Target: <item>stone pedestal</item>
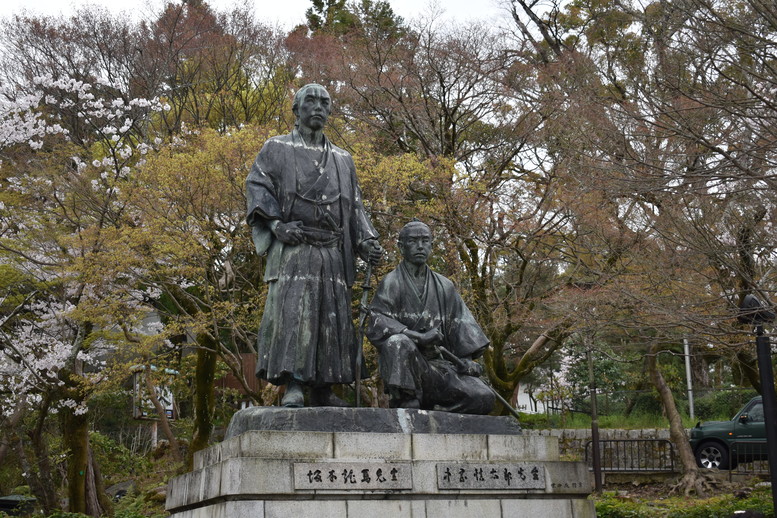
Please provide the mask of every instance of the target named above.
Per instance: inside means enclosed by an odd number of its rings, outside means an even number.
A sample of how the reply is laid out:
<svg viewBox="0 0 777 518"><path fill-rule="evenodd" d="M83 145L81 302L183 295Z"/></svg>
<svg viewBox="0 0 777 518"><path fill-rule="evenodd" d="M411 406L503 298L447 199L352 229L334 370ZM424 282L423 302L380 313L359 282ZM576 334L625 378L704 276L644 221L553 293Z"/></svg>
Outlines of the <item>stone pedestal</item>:
<svg viewBox="0 0 777 518"><path fill-rule="evenodd" d="M283 426L310 428L336 428L332 430L244 430L243 425L230 426L229 439L195 454L193 471L169 481L167 508L174 518L364 518L432 517L523 518L594 518L593 503L586 498L591 491L589 473L583 463L559 462L557 438L520 435L520 428L502 418L466 416L411 410L365 409L250 409L254 425L264 412L274 413ZM350 427L354 422L373 423L386 431L340 431L334 422L350 421ZM474 433L471 428L479 419L484 428L507 426L503 433ZM320 420L314 419L316 413L323 413ZM334 415L334 421L324 424Z"/></svg>

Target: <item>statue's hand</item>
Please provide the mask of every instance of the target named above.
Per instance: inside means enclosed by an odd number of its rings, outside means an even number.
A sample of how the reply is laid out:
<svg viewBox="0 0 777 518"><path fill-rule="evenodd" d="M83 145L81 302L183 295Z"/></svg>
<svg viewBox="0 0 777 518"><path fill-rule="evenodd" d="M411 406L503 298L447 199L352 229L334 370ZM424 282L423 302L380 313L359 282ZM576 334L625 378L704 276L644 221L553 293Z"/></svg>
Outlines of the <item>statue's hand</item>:
<svg viewBox="0 0 777 518"><path fill-rule="evenodd" d="M477 377L479 377L483 374L484 370L482 366L476 362L470 359L462 358L461 360L461 364L457 370L458 370L460 374Z"/></svg>
<svg viewBox="0 0 777 518"><path fill-rule="evenodd" d="M377 266L380 262L384 254L384 250L375 239L368 239L359 244L359 256L364 260L368 262L373 266Z"/></svg>
<svg viewBox="0 0 777 518"><path fill-rule="evenodd" d="M426 344L433 345L440 344L443 340L443 334L441 330L439 325L424 333Z"/></svg>
<svg viewBox="0 0 777 518"><path fill-rule="evenodd" d="M424 332L418 332L408 329L404 330L404 334L410 338L421 348L428 348L442 342L443 336L439 326Z"/></svg>
<svg viewBox="0 0 777 518"><path fill-rule="evenodd" d="M301 221L294 221L287 223L280 222L273 227L271 227L274 234L277 239L286 244L295 245L301 243L302 239Z"/></svg>

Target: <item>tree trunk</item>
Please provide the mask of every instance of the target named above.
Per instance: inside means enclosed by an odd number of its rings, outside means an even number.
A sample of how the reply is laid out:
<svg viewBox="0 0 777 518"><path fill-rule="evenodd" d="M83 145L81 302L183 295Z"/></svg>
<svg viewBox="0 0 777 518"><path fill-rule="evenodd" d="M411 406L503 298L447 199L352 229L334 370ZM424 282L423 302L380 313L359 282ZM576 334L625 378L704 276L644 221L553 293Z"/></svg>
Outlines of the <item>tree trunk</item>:
<svg viewBox="0 0 777 518"><path fill-rule="evenodd" d="M194 427L191 447L186 459L187 469L191 469L193 462L193 453L207 447L209 443L211 430L214 405L214 387L217 356L215 350L215 345L210 337L205 334L200 334L197 341L201 346L197 351L197 360L195 374L194 415Z"/></svg>
<svg viewBox="0 0 777 518"><path fill-rule="evenodd" d="M695 491L699 497L706 497L709 484L706 476L702 474L697 465L686 434L679 411L677 409L671 390L660 371L657 361L657 355L659 351L658 345L653 345L647 360L648 370L654 385L658 392L666 415L670 425L670 437L677 449L684 473L682 478L671 492L682 490L686 497Z"/></svg>
<svg viewBox="0 0 777 518"><path fill-rule="evenodd" d="M634 390L634 395L628 397L626 406L624 412L625 416L630 416L632 413L638 401L639 393L647 387L647 382L645 378L641 374ZM645 357L645 371L648 371L649 375L649 357Z"/></svg>
<svg viewBox="0 0 777 518"><path fill-rule="evenodd" d="M88 422L85 415L75 415L71 409L64 412L63 429L64 442L67 449L67 492L70 512L77 512L86 514L87 510L86 495L86 475L88 470L89 460Z"/></svg>
<svg viewBox="0 0 777 518"><path fill-rule="evenodd" d="M10 450L11 444L11 436L24 415L24 408L20 406L15 409L13 414L9 417L7 422L3 424L3 428L8 428L8 433L4 433L0 438L0 465L3 465L5 457Z"/></svg>
<svg viewBox="0 0 777 518"><path fill-rule="evenodd" d="M159 423L169 443L172 454L175 461L182 461L181 453L179 445L172 430L164 408L156 395L156 390L151 378L151 367L148 361L145 365L145 371L143 374L145 378L145 383L150 401L152 402L159 417Z"/></svg>
<svg viewBox="0 0 777 518"><path fill-rule="evenodd" d="M59 504L51 466L48 446L44 438L44 426L49 410L49 398L45 396L43 404L40 409L35 428L29 432L32 446L37 460L38 472L38 479L40 483L39 491L35 494L46 514L50 514L59 508Z"/></svg>
<svg viewBox="0 0 777 518"><path fill-rule="evenodd" d="M102 476L97 462L95 462L92 449L88 445L88 468L86 474L86 489L87 515L98 517L108 514L112 514L112 503L105 492Z"/></svg>
<svg viewBox="0 0 777 518"><path fill-rule="evenodd" d="M758 372L756 358L746 350L743 349L738 351L736 355L737 364L741 373L749 382L758 393L761 394L762 390L759 371Z"/></svg>
<svg viewBox="0 0 777 518"><path fill-rule="evenodd" d="M107 513L110 505L104 493L101 476L92 456L89 440L88 418L86 413L79 415L74 414L72 410L64 411L63 428L64 442L68 452L67 457L67 490L70 512L76 512L95 517L100 517Z"/></svg>
<svg viewBox="0 0 777 518"><path fill-rule="evenodd" d="M56 495L53 499L49 496L53 488L46 488L41 479L32 467L28 457L24 442L19 434L12 432L12 436L10 440L13 444L21 467L24 473L24 478L29 486L32 493L39 500L42 507L47 514L58 509Z"/></svg>
<svg viewBox="0 0 777 518"><path fill-rule="evenodd" d="M185 468L191 471L193 464L193 453L207 447L210 440L215 397L214 390L215 376L219 345L217 341L217 337L206 332L201 332L195 337L198 345L195 373L194 414L193 433L190 447L186 457ZM167 285L170 294L176 301L188 314L193 315L200 312L200 307L179 287L175 285ZM219 332L214 327L214 332Z"/></svg>
<svg viewBox="0 0 777 518"><path fill-rule="evenodd" d="M541 334L524 353L511 371L507 372L506 357L500 352L502 347L497 347L492 343L492 347L485 350L483 357L486 373L492 387L507 401L513 399L518 389L520 381L531 373L533 369L545 362L562 343L564 339L566 330L569 326L569 322L565 321L558 324L552 329ZM497 415L508 415L510 411L498 400L493 413Z"/></svg>

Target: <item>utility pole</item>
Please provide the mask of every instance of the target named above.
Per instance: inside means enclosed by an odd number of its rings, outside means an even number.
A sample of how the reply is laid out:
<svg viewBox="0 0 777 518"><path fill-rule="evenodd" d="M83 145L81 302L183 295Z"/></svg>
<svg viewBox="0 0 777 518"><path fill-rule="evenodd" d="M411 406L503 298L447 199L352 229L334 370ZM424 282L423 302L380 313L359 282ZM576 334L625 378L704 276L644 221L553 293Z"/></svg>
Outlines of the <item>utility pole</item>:
<svg viewBox="0 0 777 518"><path fill-rule="evenodd" d="M590 338L586 337L586 350L589 374L589 395L591 403L591 419L593 467L595 486L595 491L600 494L602 493L602 479L600 449L596 388L592 352L592 347Z"/></svg>
<svg viewBox="0 0 777 518"><path fill-rule="evenodd" d="M689 405L689 413L691 421L695 419L694 402L692 379L692 374L690 360L690 355L689 342L687 338L683 338L684 348L685 365L687 384L687 390Z"/></svg>

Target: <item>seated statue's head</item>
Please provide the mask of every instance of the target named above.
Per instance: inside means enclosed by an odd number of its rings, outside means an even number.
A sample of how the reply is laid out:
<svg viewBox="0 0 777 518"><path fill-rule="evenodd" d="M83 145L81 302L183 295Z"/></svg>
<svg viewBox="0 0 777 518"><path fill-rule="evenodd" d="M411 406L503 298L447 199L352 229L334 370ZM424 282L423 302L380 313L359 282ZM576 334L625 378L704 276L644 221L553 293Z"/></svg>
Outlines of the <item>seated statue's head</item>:
<svg viewBox="0 0 777 518"><path fill-rule="evenodd" d="M405 261L417 266L425 264L431 252L432 242L432 235L431 230L427 225L420 221L414 219L403 227L399 234L398 245Z"/></svg>
<svg viewBox="0 0 777 518"><path fill-rule="evenodd" d="M292 110L296 117L295 127L300 128L308 128L312 130L322 130L332 110L332 104L331 99L326 89L321 85L314 83L310 83L300 88L296 93L293 100Z"/></svg>

